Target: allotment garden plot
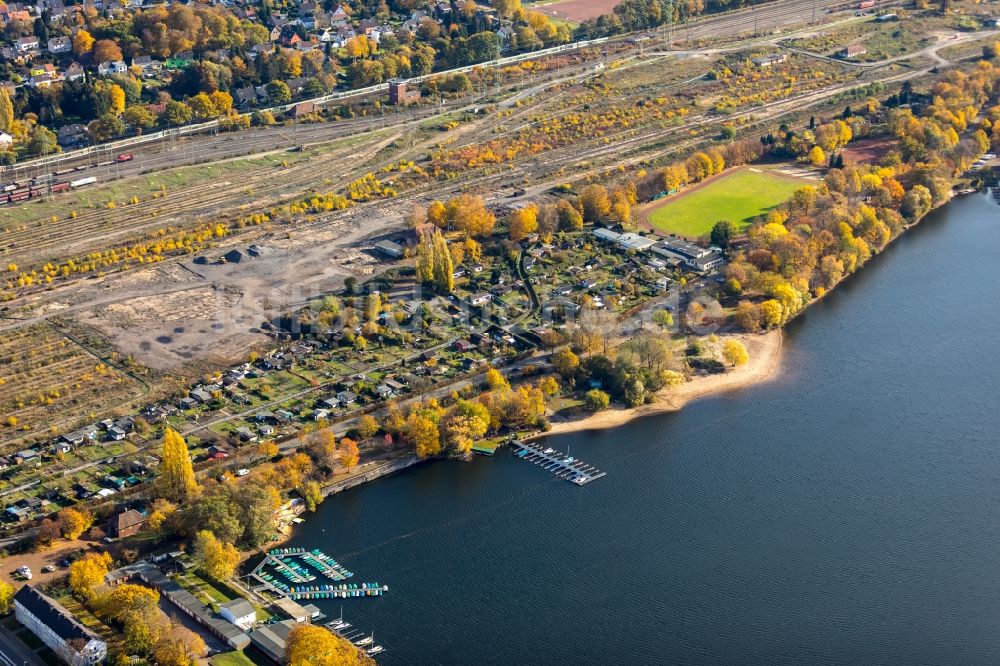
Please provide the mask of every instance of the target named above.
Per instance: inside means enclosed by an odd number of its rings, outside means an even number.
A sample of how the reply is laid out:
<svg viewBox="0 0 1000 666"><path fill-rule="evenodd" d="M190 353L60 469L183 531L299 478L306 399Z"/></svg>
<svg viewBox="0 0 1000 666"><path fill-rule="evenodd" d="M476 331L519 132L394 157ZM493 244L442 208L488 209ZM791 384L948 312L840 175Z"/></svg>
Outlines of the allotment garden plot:
<svg viewBox="0 0 1000 666"><path fill-rule="evenodd" d="M104 413L111 407L141 393L144 388L136 381L109 365L46 324L37 324L6 333L0 351L0 416L4 420L0 432L0 445L4 448L27 439L46 435L70 424L82 415Z"/></svg>
<svg viewBox="0 0 1000 666"><path fill-rule="evenodd" d="M796 190L808 184L815 184L818 180L807 172L792 168L769 168L747 167L738 169L659 201L648 207L644 213L645 221L657 231L695 238L709 234L714 224L721 220L728 220L743 229L756 217L789 199Z"/></svg>

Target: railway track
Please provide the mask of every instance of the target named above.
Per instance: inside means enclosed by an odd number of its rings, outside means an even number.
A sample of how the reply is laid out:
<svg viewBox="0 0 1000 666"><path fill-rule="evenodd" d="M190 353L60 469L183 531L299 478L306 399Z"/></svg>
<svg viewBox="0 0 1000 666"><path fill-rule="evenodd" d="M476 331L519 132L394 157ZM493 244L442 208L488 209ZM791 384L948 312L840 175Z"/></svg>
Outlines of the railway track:
<svg viewBox="0 0 1000 666"><path fill-rule="evenodd" d="M725 120L717 116L702 114L677 125L627 129L620 132L601 136L566 147L551 149L545 156L517 166L504 165L496 169L469 175L445 184L434 181L413 187L404 192L401 201L417 200L433 191L438 195L512 182L518 178L537 177L542 174L556 172L585 160L593 162L608 159L620 162L625 155L642 150L686 131ZM261 169L239 185L240 196L236 198L232 189L221 193L215 185L205 185L185 193L185 203L171 209L172 213L183 212L215 218L222 203L231 209L237 206L262 206L257 196L246 194L247 188L264 181L274 186L275 176L271 169ZM785 107L797 107L807 102L813 104L871 82L859 80L740 110L741 115L777 112ZM273 204L301 198L304 194L296 187L317 185L316 169L309 162L289 169L281 187L292 191L287 198L275 198ZM526 125L496 131L506 119L487 119L467 140L474 141L486 131L496 132L487 139L509 136ZM107 226L105 211L94 211L92 219L78 221L76 231L81 237L93 232L95 227L87 225ZM916 70L874 80L889 82L910 78L922 74L928 70ZM53 232L46 239L53 246L66 239L66 235ZM401 153L391 153L377 164L384 165L398 162ZM360 174L365 170L357 168L341 171L336 175L346 178ZM172 206L172 201L156 200L154 214L163 213L163 206ZM319 214L306 224L322 224L327 217ZM154 228L161 226L159 219L146 226ZM684 140L680 145L690 145L690 141ZM364 205L380 205L382 201ZM40 249L36 237L35 250ZM129 228L118 233L128 234ZM51 246L42 242L43 249ZM555 113L566 113L562 109Z"/></svg>

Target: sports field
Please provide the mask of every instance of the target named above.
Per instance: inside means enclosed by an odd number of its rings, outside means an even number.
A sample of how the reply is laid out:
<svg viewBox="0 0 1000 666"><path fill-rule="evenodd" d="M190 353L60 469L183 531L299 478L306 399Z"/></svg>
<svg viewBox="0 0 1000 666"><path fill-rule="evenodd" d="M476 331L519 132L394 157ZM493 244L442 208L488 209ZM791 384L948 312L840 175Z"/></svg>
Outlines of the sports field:
<svg viewBox="0 0 1000 666"><path fill-rule="evenodd" d="M789 199L796 190L809 183L805 180L760 169L743 168L704 185L695 186L688 191L664 200L648 212L646 220L656 230L693 238L707 235L717 221L724 220L731 221L741 228L747 226L752 218L765 213L775 206Z"/></svg>

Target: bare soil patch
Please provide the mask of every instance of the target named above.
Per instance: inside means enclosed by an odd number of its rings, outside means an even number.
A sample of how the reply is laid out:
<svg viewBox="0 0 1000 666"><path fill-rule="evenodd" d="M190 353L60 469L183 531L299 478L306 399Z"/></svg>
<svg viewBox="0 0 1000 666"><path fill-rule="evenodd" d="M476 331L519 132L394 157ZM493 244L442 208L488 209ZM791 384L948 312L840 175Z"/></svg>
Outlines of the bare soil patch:
<svg viewBox="0 0 1000 666"><path fill-rule="evenodd" d="M853 142L842 151L843 158L846 165L853 165L861 163L872 163L876 162L884 156L894 145L894 141L890 139L864 139L859 141Z"/></svg>
<svg viewBox="0 0 1000 666"><path fill-rule="evenodd" d="M619 4L621 0L565 0L538 7L539 11L555 18L577 23L609 13Z"/></svg>

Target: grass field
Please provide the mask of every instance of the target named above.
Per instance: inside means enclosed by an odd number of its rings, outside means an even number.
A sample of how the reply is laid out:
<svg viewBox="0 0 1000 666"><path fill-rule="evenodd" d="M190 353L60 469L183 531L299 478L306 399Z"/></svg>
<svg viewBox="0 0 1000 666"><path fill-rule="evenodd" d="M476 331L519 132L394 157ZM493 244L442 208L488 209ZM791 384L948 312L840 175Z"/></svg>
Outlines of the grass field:
<svg viewBox="0 0 1000 666"><path fill-rule="evenodd" d="M211 666L255 666L254 662L241 651L236 651L214 655L210 660Z"/></svg>
<svg viewBox="0 0 1000 666"><path fill-rule="evenodd" d="M785 201L806 182L767 172L742 169L685 194L669 198L649 213L647 222L658 231L690 237L700 237L708 234L717 221L726 220L736 223L740 228L747 226L752 218L765 213L775 206Z"/></svg>

